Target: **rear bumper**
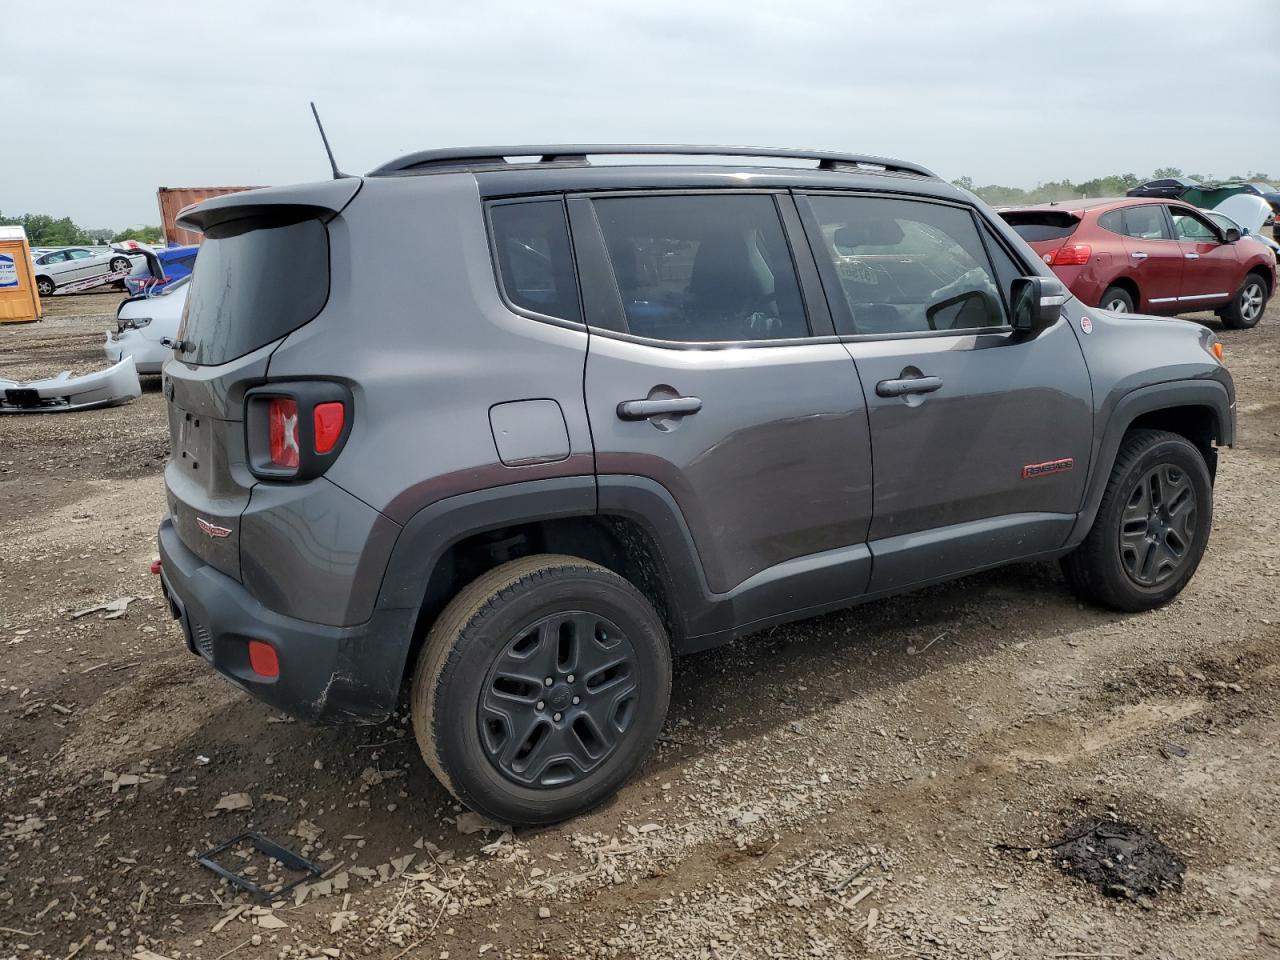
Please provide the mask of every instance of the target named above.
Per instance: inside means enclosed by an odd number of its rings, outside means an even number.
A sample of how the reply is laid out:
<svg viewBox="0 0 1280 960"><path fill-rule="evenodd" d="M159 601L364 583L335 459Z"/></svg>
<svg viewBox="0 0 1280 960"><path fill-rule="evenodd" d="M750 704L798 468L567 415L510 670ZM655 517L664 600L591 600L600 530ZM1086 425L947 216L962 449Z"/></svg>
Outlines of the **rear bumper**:
<svg viewBox="0 0 1280 960"><path fill-rule="evenodd" d="M387 718L396 708L414 619L413 610L378 610L367 623L349 627L328 626L281 615L264 607L238 582L206 564L182 543L168 516L158 529L162 587L172 615L181 623L187 647L240 688L271 705L301 719L323 723L377 723ZM275 649L280 665L279 677L267 678L256 674L249 665L248 640L266 641Z"/></svg>

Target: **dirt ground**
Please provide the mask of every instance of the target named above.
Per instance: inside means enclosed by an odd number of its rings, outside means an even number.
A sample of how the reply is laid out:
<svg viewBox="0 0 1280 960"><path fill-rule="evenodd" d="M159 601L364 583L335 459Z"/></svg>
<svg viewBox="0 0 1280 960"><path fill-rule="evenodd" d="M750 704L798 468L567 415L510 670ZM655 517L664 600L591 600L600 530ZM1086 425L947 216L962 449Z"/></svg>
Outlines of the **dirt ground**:
<svg viewBox="0 0 1280 960"><path fill-rule="evenodd" d="M1022 565L780 629L677 663L670 724L641 774L608 806L554 830L488 830L457 809L424 767L402 720L379 728L319 729L289 722L232 688L186 651L150 573L167 445L158 381L130 406L95 412L0 418L0 957L137 956L220 958L716 958L1280 958L1280 309L1274 306L1257 330L1220 333L1239 393L1239 444L1221 457L1212 543L1199 573L1179 601L1159 612L1126 617L1077 604L1054 566ZM1087 816L1119 818L1152 829L1186 866L1184 885L1135 900L1110 897L1059 869L1051 845ZM116 296L58 297L44 323L0 330L0 373L11 378L96 366ZM193 860L196 854L251 828L314 860L324 877L272 904L250 901ZM225 861L266 883L276 867L229 854ZM132 596L123 616L80 610Z"/></svg>

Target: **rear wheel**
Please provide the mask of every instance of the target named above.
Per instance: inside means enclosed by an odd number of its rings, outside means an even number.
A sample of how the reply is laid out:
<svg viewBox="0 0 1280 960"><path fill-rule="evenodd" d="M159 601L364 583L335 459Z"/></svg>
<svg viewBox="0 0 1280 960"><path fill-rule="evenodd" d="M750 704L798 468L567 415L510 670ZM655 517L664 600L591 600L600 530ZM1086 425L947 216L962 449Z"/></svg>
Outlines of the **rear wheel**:
<svg viewBox="0 0 1280 960"><path fill-rule="evenodd" d="M1249 273L1230 303L1220 314L1226 327L1233 329L1247 329L1256 326L1264 313L1268 297L1268 289L1265 279L1256 273Z"/></svg>
<svg viewBox="0 0 1280 960"><path fill-rule="evenodd" d="M1114 286L1107 289L1100 300L1099 308L1118 313L1134 313L1135 306L1132 295L1122 287Z"/></svg>
<svg viewBox="0 0 1280 960"><path fill-rule="evenodd" d="M120 257L111 259L109 266L111 272L118 272L122 270L131 269L132 265L131 261L124 257Z"/></svg>
<svg viewBox="0 0 1280 960"><path fill-rule="evenodd" d="M40 296L44 297L51 296L54 292L56 288L54 283L49 277L37 277L36 284L37 290Z"/></svg>
<svg viewBox="0 0 1280 960"><path fill-rule="evenodd" d="M427 764L443 784L465 805L496 821L513 824L550 824L572 817L603 802L621 787L651 749L665 719L670 687L670 657L667 636L653 608L632 584L601 566L570 556L540 555L506 563L471 583L444 609L426 640L413 680L411 709L416 738Z"/></svg>
<svg viewBox="0 0 1280 960"><path fill-rule="evenodd" d="M1208 468L1200 452L1182 436L1163 431L1136 430L1127 435L1118 454L1092 529L1079 547L1062 559L1063 572L1077 594L1100 605L1123 611L1141 611L1161 606L1176 597L1195 573L1206 547L1212 522L1212 487Z"/></svg>

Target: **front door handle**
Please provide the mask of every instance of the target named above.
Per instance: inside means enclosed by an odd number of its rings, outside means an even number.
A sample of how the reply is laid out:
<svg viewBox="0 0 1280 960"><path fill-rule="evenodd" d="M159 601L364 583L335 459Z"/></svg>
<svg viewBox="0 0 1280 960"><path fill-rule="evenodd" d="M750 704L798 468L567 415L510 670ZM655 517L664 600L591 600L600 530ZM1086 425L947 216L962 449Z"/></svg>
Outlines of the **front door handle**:
<svg viewBox="0 0 1280 960"><path fill-rule="evenodd" d="M664 416L679 416L696 414L702 407L702 399L695 397L676 397L672 398L633 400L620 402L617 407L617 415L620 419L628 421L637 421Z"/></svg>
<svg viewBox="0 0 1280 960"><path fill-rule="evenodd" d="M1131 255L1134 259L1143 260L1148 258L1148 254L1144 252L1138 251L1140 252L1133 252Z"/></svg>
<svg viewBox="0 0 1280 960"><path fill-rule="evenodd" d="M919 377L887 380L878 382L876 386L876 394L881 397L898 397L916 394L927 394L938 390L943 384L942 378L934 376Z"/></svg>
<svg viewBox="0 0 1280 960"><path fill-rule="evenodd" d="M1185 259L1190 260L1195 260L1199 259L1199 254L1194 252L1190 252L1184 254Z"/></svg>

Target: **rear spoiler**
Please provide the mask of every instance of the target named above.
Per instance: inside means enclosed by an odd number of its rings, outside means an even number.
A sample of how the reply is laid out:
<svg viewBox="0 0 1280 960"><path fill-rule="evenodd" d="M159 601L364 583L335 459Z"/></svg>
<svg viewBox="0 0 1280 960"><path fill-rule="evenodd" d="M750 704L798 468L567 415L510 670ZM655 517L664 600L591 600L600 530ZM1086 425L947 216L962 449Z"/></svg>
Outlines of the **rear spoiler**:
<svg viewBox="0 0 1280 960"><path fill-rule="evenodd" d="M352 200L362 185L362 180L355 178L287 186L262 188L214 197L189 206L179 212L176 223L182 228L202 232L229 221L262 216L279 216L314 217L324 220L332 219Z"/></svg>

